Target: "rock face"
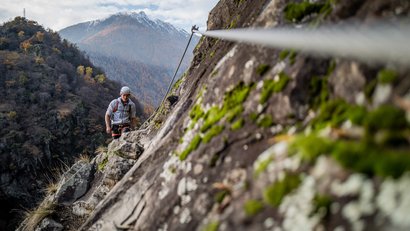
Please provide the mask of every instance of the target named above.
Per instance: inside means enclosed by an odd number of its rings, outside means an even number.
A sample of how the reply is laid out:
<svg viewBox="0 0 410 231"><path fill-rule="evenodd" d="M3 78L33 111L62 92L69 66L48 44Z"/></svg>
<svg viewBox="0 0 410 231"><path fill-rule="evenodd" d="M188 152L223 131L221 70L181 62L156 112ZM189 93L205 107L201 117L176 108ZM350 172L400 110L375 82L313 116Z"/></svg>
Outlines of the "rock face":
<svg viewBox="0 0 410 231"><path fill-rule="evenodd" d="M171 106L169 102L160 109L148 125L136 132L132 132L109 146L108 151L119 150L134 155L137 151L131 144L138 141L145 149L133 166L88 215L79 230L345 230L409 230L410 226L407 216L410 211L409 201L410 179L409 101L410 87L408 67L384 66L331 57L315 57L289 50L278 50L246 44L236 44L205 37L195 51L195 57L187 74L174 88L171 94L178 95L178 101ZM377 19L392 19L409 14L410 4L405 1L360 0L337 3L330 1L301 2L297 3L282 0L250 1L222 0L209 15L208 30L237 27L293 26L304 27L355 19L364 24Z"/></svg>
<svg viewBox="0 0 410 231"><path fill-rule="evenodd" d="M44 200L37 209L32 212L23 222L17 230L37 230L41 231L52 230L77 230L89 215L107 195L114 186L128 171L135 164L136 160L144 150L139 141L134 138L139 137L138 134L125 134L123 138L111 142L108 150L99 150L99 154L91 161L86 159L78 161L66 172L62 176L58 184L55 192L51 192Z"/></svg>

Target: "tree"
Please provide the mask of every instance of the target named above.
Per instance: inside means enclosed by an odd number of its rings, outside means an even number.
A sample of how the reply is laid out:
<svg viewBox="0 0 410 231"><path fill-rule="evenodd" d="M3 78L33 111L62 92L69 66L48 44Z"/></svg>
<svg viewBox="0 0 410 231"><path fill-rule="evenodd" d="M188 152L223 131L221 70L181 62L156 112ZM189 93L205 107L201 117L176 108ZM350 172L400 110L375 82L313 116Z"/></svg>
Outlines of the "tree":
<svg viewBox="0 0 410 231"><path fill-rule="evenodd" d="M27 41L23 41L20 46L20 48L24 50L26 52L32 47L32 43L31 45L30 41L26 40Z"/></svg>
<svg viewBox="0 0 410 231"><path fill-rule="evenodd" d="M93 73L93 69L90 67L86 67L85 73L86 71L86 77L87 75L90 79L91 78Z"/></svg>
<svg viewBox="0 0 410 231"><path fill-rule="evenodd" d="M95 75L95 79L96 79L98 83L104 83L106 79L106 78L104 74L100 74L96 76Z"/></svg>
<svg viewBox="0 0 410 231"><path fill-rule="evenodd" d="M85 67L81 65L77 67L77 72L80 76L84 76L85 68Z"/></svg>
<svg viewBox="0 0 410 231"><path fill-rule="evenodd" d="M36 38L39 42L43 42L44 40L44 33L42 32L37 32L36 34Z"/></svg>

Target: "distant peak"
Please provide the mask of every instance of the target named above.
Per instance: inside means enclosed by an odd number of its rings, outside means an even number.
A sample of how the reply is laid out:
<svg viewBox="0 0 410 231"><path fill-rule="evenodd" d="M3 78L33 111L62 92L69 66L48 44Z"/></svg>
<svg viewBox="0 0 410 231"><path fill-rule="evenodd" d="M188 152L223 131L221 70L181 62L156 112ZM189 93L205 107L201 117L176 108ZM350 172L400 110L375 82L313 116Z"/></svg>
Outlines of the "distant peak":
<svg viewBox="0 0 410 231"><path fill-rule="evenodd" d="M116 14L114 14L114 16L118 15L119 16L129 16L135 18L144 18L149 19L149 18L145 12L144 11L136 12L130 12L126 11L124 12L120 12Z"/></svg>

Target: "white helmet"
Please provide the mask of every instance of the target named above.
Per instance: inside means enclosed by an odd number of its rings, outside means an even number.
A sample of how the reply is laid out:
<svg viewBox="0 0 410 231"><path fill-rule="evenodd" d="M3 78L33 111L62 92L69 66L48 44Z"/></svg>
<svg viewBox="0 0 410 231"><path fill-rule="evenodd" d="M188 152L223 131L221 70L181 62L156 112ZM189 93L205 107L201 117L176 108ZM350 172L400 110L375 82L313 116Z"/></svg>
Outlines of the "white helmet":
<svg viewBox="0 0 410 231"><path fill-rule="evenodd" d="M131 91L129 87L125 86L123 87L122 87L120 91L120 95L127 94L131 94Z"/></svg>

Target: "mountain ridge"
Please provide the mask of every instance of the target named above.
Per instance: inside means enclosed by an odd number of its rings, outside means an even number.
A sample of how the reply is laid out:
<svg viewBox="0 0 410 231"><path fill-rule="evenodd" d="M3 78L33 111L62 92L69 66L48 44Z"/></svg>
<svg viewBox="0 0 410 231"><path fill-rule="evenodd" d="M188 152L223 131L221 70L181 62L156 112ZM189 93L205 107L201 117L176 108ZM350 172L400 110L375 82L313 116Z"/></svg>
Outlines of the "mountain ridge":
<svg viewBox="0 0 410 231"><path fill-rule="evenodd" d="M68 40L75 43L88 54L94 63L104 69L109 74L108 78L121 81L125 84L131 83L130 86L133 91L138 93L142 92L143 97L140 99L145 103L157 106L163 95L159 93L164 92L165 85L170 81L190 35L185 30L177 28L170 24L157 19L151 19L143 12L137 13L120 13L112 15L104 19L86 22L74 25L61 30L60 33ZM98 55L124 61L124 63L131 62L137 62L145 65L149 67L149 72L159 73L162 78L158 83L151 83L153 87L148 89L148 92L134 84L137 81L147 82L157 78L147 73L144 75L135 75L134 73L126 72L126 76L134 76L125 78L118 73L126 71L107 63L99 63ZM181 75L188 66L189 62L192 58L192 51L199 39L195 35L178 74ZM146 69L146 67L141 67L141 69Z"/></svg>

